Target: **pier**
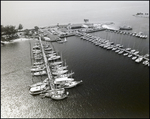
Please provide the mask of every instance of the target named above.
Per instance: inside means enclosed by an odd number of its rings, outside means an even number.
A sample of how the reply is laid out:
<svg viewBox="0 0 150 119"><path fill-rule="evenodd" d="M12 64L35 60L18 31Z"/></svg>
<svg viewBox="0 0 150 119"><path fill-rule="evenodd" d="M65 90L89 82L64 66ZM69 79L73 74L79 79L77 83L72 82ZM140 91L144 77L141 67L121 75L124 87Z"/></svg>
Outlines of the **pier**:
<svg viewBox="0 0 150 119"><path fill-rule="evenodd" d="M104 43L103 41L107 41L107 39L106 39L102 41L100 39L100 37L96 37L89 35L85 34L87 33L77 32L75 35L79 36L80 38L84 39L93 43L100 42L97 44L104 44L105 46L108 45L112 47L113 48L117 48L115 49L120 50L124 52L133 55L131 56L142 57L144 60L149 61L149 57L148 59L144 54L144 56L139 54L134 54L134 52L132 52L118 46L110 44L107 44L107 43L111 43L108 39L108 41L106 44L106 42Z"/></svg>
<svg viewBox="0 0 150 119"><path fill-rule="evenodd" d="M41 39L41 37L39 37L39 39L41 47L44 60L46 68L49 81L49 84L51 88L51 90L54 90L55 88L53 81L54 83L53 78L53 77L51 73L51 71L49 67L48 61L46 56L44 50Z"/></svg>

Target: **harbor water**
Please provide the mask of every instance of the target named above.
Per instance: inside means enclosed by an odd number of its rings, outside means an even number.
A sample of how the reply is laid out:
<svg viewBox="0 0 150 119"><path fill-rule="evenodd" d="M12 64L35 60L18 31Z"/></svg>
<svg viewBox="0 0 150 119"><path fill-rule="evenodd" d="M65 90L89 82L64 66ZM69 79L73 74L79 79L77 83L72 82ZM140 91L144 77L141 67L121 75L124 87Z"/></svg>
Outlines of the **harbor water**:
<svg viewBox="0 0 150 119"><path fill-rule="evenodd" d="M45 79L47 76L39 77L34 77L32 78L30 70L33 61L31 56L30 58L30 42L32 47L37 40L35 38L34 40L30 39L26 41L22 41L8 44L1 47L1 117L4 118L65 118L111 118L126 118L131 117L138 118L149 117L149 67L144 65L141 63L135 63L132 59L122 55L119 55L113 51L104 49L89 42L81 39L77 36L67 37L67 42L62 44L52 43L56 51L62 54L63 59L68 66L68 70L75 72L74 76L75 80L82 80L83 82L77 86L71 89L66 89L69 93L68 98L59 101L55 101L49 98L42 99L39 95L33 96L29 94L28 86L34 83ZM129 32L142 32L147 35L148 35L148 39L142 39L127 35L119 34L111 32L102 31L91 33L92 35L108 39L116 44L119 43L125 47L131 47L132 49L139 50L141 55L149 54L149 19L145 18L136 18L132 16L127 23L133 27L133 30ZM140 27L138 26L140 23Z"/></svg>

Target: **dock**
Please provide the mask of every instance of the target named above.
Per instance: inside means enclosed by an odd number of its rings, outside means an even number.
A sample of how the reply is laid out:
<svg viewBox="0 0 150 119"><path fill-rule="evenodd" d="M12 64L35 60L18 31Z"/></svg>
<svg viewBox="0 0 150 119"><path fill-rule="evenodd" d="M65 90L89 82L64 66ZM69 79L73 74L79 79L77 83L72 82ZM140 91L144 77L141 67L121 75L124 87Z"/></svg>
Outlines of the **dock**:
<svg viewBox="0 0 150 119"><path fill-rule="evenodd" d="M41 37L39 37L39 39L40 43L43 56L46 68L49 81L49 84L51 88L51 90L54 90L55 88L53 78L51 71L49 67L48 61L44 51L43 45L41 39Z"/></svg>

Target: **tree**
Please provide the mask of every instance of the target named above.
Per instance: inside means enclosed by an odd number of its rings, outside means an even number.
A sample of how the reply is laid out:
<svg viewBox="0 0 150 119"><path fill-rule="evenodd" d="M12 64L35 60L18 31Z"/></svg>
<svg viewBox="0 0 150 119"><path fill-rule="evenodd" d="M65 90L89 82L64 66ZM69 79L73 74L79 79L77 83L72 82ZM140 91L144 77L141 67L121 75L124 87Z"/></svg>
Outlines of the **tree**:
<svg viewBox="0 0 150 119"><path fill-rule="evenodd" d="M29 30L27 29L24 30L24 35L27 36L29 36Z"/></svg>
<svg viewBox="0 0 150 119"><path fill-rule="evenodd" d="M2 35L6 37L4 38L8 41L12 40L16 38L17 38L17 34L15 33L17 33L17 29L15 29L15 26L10 25L3 27L2 25L1 28L3 32L3 34Z"/></svg>
<svg viewBox="0 0 150 119"><path fill-rule="evenodd" d="M37 33L39 28L40 27L36 26L34 27L34 28Z"/></svg>
<svg viewBox="0 0 150 119"><path fill-rule="evenodd" d="M22 24L19 24L18 29L18 30L22 30L23 28Z"/></svg>

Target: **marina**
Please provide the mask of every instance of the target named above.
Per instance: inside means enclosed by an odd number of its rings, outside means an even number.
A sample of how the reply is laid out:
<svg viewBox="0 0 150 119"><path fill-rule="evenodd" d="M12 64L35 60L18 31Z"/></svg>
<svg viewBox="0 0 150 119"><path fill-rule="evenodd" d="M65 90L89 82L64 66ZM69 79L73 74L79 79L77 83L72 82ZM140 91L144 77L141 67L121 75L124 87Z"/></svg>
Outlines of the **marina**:
<svg viewBox="0 0 150 119"><path fill-rule="evenodd" d="M107 2L103 1L79 2L76 1L72 2L45 2L6 2L2 1L2 23L1 27L2 33L1 40L1 117L4 118L148 118L149 116L149 17L141 17L141 15L149 16L149 6L146 1L117 2L111 1ZM19 36L17 39L11 40L5 31L7 28L13 26ZM132 16L137 13L140 15ZM21 24L23 28L21 31Z"/></svg>

